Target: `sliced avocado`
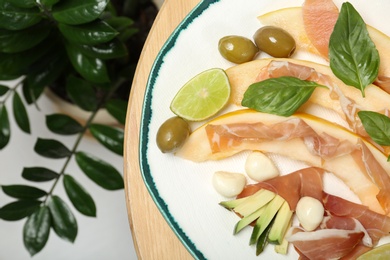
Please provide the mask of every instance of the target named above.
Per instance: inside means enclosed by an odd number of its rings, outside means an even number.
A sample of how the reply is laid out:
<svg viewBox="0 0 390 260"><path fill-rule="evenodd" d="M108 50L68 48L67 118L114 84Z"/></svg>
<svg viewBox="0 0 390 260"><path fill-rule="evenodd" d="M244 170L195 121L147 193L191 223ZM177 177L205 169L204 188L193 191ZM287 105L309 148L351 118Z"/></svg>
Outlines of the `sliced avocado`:
<svg viewBox="0 0 390 260"><path fill-rule="evenodd" d="M265 189L262 189L247 198L249 199L234 208L234 211L244 217L245 217L251 214L268 203L274 198L276 194L270 191Z"/></svg>
<svg viewBox="0 0 390 260"><path fill-rule="evenodd" d="M247 226L254 221L259 218L259 217L264 211L265 207L262 207L260 208L251 214L243 218L239 221L237 223L234 230L234 234L236 234L240 231L245 227Z"/></svg>
<svg viewBox="0 0 390 260"><path fill-rule="evenodd" d="M271 222L266 228L263 233L262 233L257 241L256 248L256 256L257 256L261 253L262 253L265 247L268 243L268 239L267 238L272 227L274 223L274 220L271 221Z"/></svg>
<svg viewBox="0 0 390 260"><path fill-rule="evenodd" d="M234 210L237 213L244 217L246 217L265 205L274 198L275 194L275 193L272 192L264 189L262 189L247 197L242 198L234 200L221 202L219 204L224 207L230 210Z"/></svg>
<svg viewBox="0 0 390 260"><path fill-rule="evenodd" d="M290 223L293 213L290 209L289 204L285 201L284 201L277 214L275 218L274 224L271 229L268 238L269 242L275 244L280 245L282 242Z"/></svg>
<svg viewBox="0 0 390 260"><path fill-rule="evenodd" d="M252 245L256 243L260 236L265 230L269 225L282 205L285 200L281 197L281 196L277 195L265 206L265 209L263 213L257 220L250 238L250 245Z"/></svg>
<svg viewBox="0 0 390 260"><path fill-rule="evenodd" d="M289 242L284 238L282 241L283 242L279 245L275 245L274 250L275 248L275 252L281 254L286 255L288 251Z"/></svg>

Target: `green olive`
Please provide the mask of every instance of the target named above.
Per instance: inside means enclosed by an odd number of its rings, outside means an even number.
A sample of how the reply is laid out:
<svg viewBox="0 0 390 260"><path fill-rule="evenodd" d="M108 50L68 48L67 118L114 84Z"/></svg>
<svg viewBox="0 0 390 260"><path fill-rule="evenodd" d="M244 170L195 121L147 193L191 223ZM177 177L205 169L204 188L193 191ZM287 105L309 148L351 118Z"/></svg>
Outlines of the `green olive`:
<svg viewBox="0 0 390 260"><path fill-rule="evenodd" d="M219 40L218 48L221 55L226 59L234 63L239 64L246 62L251 61L257 53L258 49L254 43L250 39L240 36L225 36Z"/></svg>
<svg viewBox="0 0 390 260"><path fill-rule="evenodd" d="M289 33L282 29L277 27L271 26L266 26L261 28L256 31L253 37L256 44L259 49L264 52L274 57L281 58L288 58L294 53L296 46L295 40L293 38Z"/></svg>
<svg viewBox="0 0 390 260"><path fill-rule="evenodd" d="M183 145L186 140L191 132L189 124L183 119L180 117L176 116L171 118L170 118L163 123L158 130L156 140L157 145L162 152L165 153L174 152Z"/></svg>

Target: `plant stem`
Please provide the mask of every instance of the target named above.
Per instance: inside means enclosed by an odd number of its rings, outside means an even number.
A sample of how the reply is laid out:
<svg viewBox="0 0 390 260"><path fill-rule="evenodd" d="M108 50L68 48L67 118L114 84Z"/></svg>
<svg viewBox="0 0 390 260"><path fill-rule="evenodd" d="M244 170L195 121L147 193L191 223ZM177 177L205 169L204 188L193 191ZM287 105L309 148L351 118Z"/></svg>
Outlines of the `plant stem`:
<svg viewBox="0 0 390 260"><path fill-rule="evenodd" d="M24 78L22 79L16 83L13 87L10 87L10 92L9 90L1 101L0 99L0 105L4 105L8 99L9 98L10 98L12 93L16 92L17 88L22 85L22 83L24 79Z"/></svg>
<svg viewBox="0 0 390 260"><path fill-rule="evenodd" d="M106 95L102 98L98 104L97 108L93 111L87 120L82 130L79 134L71 150L70 154L67 158L60 172L59 171L59 175L54 182L43 203L46 203L48 198L51 196L54 191L55 188L58 183L60 178L65 174L66 169L69 164L72 157L76 152L79 145L85 134L89 128L98 112L101 108L103 108L106 103L125 80L124 78L119 78L117 81Z"/></svg>

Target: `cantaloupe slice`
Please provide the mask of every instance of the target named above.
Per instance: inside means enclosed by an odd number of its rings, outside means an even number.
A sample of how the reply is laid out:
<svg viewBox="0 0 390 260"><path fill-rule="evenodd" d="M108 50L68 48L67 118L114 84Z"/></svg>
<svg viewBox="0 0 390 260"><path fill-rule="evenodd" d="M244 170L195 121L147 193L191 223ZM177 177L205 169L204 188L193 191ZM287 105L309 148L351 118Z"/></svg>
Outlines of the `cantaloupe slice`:
<svg viewBox="0 0 390 260"><path fill-rule="evenodd" d="M303 17L302 7L292 7L277 10L258 16L258 19L262 25L270 25L279 27L290 33L296 41L297 51L304 51L315 54L320 55L320 53L316 48L306 32ZM381 61L379 69L379 75L390 77L390 49L387 47L390 46L390 37L373 27L368 25L367 28L371 38L375 44L380 56ZM317 24L318 28L319 29L311 28L315 35L323 36L322 31L322 27L329 28L331 24ZM330 18L327 22L333 22ZM327 59L327 56L322 56L326 59ZM326 42L330 42L328 38Z"/></svg>
<svg viewBox="0 0 390 260"><path fill-rule="evenodd" d="M259 122L270 125L288 120L284 117L253 111L255 110L244 109L228 113L217 118L205 124L192 133L189 138L183 146L175 155L192 161L199 162L210 160L217 160L232 156L243 151L250 150L259 150L265 152L274 153L286 156L292 159L302 161L311 166L322 167L331 172L341 179L360 199L362 203L377 212L383 214L384 212L376 197L379 191L378 187L368 178L350 154L343 155L336 158L326 160L310 152L304 142L301 138L295 138L288 141L281 141L243 142L236 146L232 146L229 150L213 154L211 149L205 129L208 124L218 125L238 123L254 123ZM306 114L299 113L289 118L300 118L314 130L318 133L325 133L339 140L347 140L353 144L357 143L360 137L344 128L325 120ZM389 173L390 171L390 165L387 161L387 157L376 148L368 142L364 141L365 143L381 166Z"/></svg>

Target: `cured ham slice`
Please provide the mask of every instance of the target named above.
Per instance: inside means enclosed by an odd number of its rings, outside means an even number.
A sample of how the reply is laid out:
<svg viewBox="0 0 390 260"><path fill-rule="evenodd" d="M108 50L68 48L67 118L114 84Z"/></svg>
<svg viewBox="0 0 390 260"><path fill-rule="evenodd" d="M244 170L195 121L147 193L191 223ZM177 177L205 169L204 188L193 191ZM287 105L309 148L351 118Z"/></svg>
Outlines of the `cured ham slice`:
<svg viewBox="0 0 390 260"><path fill-rule="evenodd" d="M322 178L324 171L323 169L314 167L309 167L294 172L287 175L281 176L262 182L246 186L242 192L237 196L239 198L248 196L256 192L261 189L266 189L275 193L281 196L288 202L290 209L294 211L298 202L301 197L307 196L315 198L321 201L322 199L322 191L323 189Z"/></svg>
<svg viewBox="0 0 390 260"><path fill-rule="evenodd" d="M367 206L356 204L346 200L339 197L328 194L324 194L323 202L326 209L330 214L341 217L348 217L357 219L365 228L372 239L374 246L379 240L379 239L390 234L390 217L371 211Z"/></svg>
<svg viewBox="0 0 390 260"><path fill-rule="evenodd" d="M352 230L330 229L325 229L308 232L301 232L296 228L292 235L286 236L287 241L291 242L298 251L301 254L308 259L328 260L329 259L338 259L347 255L354 250L355 247L359 245L365 233Z"/></svg>

